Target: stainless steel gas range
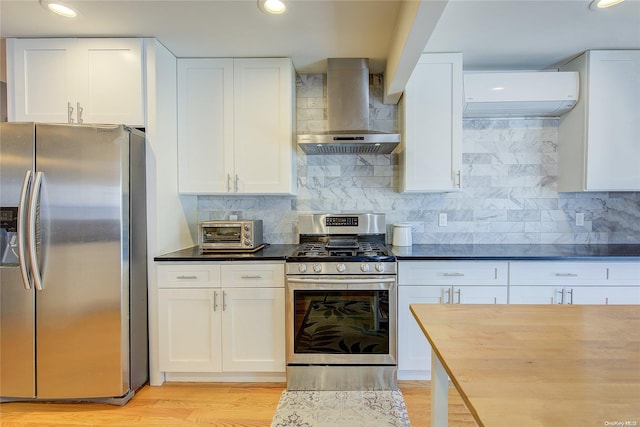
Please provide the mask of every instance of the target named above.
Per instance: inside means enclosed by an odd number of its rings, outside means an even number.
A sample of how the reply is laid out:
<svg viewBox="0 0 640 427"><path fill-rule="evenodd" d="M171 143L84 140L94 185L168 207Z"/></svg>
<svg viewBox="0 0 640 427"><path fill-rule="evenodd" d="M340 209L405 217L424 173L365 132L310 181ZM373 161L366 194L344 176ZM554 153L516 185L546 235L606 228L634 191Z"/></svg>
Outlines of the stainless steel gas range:
<svg viewBox="0 0 640 427"><path fill-rule="evenodd" d="M395 256L385 245L386 224L384 214L311 214L299 216L300 247L286 261L286 314L287 390L383 390L396 389L397 357L397 271Z"/></svg>

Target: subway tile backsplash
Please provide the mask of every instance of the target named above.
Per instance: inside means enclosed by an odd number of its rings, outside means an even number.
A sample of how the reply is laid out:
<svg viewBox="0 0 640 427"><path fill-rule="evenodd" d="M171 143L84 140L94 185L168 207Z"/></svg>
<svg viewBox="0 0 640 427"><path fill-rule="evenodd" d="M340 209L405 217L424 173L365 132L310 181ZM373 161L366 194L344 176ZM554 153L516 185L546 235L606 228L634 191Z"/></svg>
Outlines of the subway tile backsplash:
<svg viewBox="0 0 640 427"><path fill-rule="evenodd" d="M270 243L297 243L296 220L298 213L333 212L378 212L386 214L390 240L392 223L401 221L414 223L413 242L451 244L523 244L640 243L640 193L627 192L579 193L560 193L556 191L557 169L558 119L515 119L477 120L463 121L463 152L462 191L448 193L398 194L398 160L396 155L307 155L297 149L298 196L198 196L198 220L225 219L232 213L244 218L259 218L264 220L265 240ZM306 74L297 77L297 129L299 133L327 130L325 74ZM397 106L382 104L382 75L371 75L370 127L377 130L399 131ZM448 225L440 228L437 220L440 213L447 213ZM576 226L575 214L584 213L584 226Z"/></svg>

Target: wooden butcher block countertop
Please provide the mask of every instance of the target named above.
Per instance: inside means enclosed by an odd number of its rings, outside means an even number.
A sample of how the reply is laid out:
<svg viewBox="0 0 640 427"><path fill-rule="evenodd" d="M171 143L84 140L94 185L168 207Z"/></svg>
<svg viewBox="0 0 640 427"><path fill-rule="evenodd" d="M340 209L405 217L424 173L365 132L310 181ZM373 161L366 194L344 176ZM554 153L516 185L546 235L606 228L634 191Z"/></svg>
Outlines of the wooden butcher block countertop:
<svg viewBox="0 0 640 427"><path fill-rule="evenodd" d="M413 304L411 310L447 373L480 426L640 426L640 306L550 305L457 305Z"/></svg>

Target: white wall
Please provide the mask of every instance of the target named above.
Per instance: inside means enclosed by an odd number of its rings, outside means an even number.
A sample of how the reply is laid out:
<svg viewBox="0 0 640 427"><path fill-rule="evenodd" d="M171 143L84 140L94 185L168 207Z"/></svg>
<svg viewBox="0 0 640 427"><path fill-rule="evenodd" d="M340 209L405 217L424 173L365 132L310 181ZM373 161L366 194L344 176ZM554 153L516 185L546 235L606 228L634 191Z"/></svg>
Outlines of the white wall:
<svg viewBox="0 0 640 427"><path fill-rule="evenodd" d="M149 324L150 382L153 386L162 384L164 377L158 368L157 319L157 281L156 266L153 258L161 254L194 245L192 230L195 230L197 201L195 197L180 197L178 193L177 172L177 118L176 57L155 39L148 39L145 44L147 64L147 98L148 102L146 127L147 147L147 200L148 232Z"/></svg>

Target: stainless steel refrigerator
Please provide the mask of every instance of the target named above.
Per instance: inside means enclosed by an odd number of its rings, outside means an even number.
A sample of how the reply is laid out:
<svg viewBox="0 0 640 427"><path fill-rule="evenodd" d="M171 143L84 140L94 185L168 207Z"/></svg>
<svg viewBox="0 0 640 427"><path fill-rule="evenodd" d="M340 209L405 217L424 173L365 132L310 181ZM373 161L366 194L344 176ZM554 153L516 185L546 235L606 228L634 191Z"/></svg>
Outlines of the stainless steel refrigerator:
<svg viewBox="0 0 640 427"><path fill-rule="evenodd" d="M31 400L78 400L125 404L148 378L146 231L145 176L145 137L143 132L120 125L95 126L27 123L0 123L0 206L2 262L0 271L0 401Z"/></svg>

